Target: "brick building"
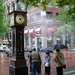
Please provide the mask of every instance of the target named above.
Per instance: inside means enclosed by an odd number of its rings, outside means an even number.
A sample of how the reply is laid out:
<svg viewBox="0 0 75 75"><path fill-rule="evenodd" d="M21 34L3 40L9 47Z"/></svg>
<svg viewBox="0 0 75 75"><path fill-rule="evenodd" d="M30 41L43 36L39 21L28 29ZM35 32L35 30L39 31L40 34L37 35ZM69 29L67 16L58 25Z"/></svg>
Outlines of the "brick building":
<svg viewBox="0 0 75 75"><path fill-rule="evenodd" d="M52 43L53 42L53 44L56 44L56 39L56 35L52 34L57 31L57 29L61 24L57 19L56 21L56 16L57 16L60 9L56 7L50 6L49 6L47 11L44 11L40 8L34 8L34 7L30 10L28 10L27 19L27 27L26 25L24 33L25 35L25 47L29 46L30 48L35 47L38 49L39 48L45 48L50 47L50 46ZM54 41L51 40L55 39Z"/></svg>
<svg viewBox="0 0 75 75"><path fill-rule="evenodd" d="M60 41L64 44L65 44L65 40L66 40L65 36L60 36L54 35L54 32L56 32L58 27L62 25L63 24L59 22L56 18L56 17L58 14L59 10L61 10L60 8L52 6L53 5L49 5L47 10L45 11L44 11L40 8L29 7L28 9L27 18L27 26L25 27L24 34L25 35L24 42L24 47L27 48L29 47L30 49L34 47L38 48L37 49L49 47L53 44L55 44L58 42L56 41ZM4 0L4 2L6 5L6 11L7 9L6 14L5 16L8 17L8 16L7 14L12 11L13 11L16 1L17 0ZM12 35L12 33L11 29L9 29L10 33L9 31L9 40L12 41L11 39ZM72 47L74 43L73 40L74 38L72 37L71 41L71 45ZM21 3L19 3L21 8L24 8L24 5ZM7 39L4 35L4 40L2 41L6 41Z"/></svg>
<svg viewBox="0 0 75 75"><path fill-rule="evenodd" d="M28 48L36 47L37 49L42 48L50 47L50 46L52 43L53 42L53 44L56 43L56 38L56 34L55 37L54 39L54 37L53 33L54 33L61 24L57 19L56 21L56 16L57 16L60 9L61 8L54 7L50 5L49 4L48 9L47 11L44 11L40 8L33 8L35 7L28 8L27 19L27 26L25 27L24 34L25 35L24 42L24 46L25 48L30 47ZM16 1L17 0L4 0L4 3L7 3L6 8L7 12L6 11L6 15L7 17L7 13L8 13L12 11L13 11ZM11 39L11 37L12 35L10 31L9 36L10 41ZM20 4L21 8L23 7L23 4ZM53 38L54 40L55 38L55 41L53 41L52 42Z"/></svg>

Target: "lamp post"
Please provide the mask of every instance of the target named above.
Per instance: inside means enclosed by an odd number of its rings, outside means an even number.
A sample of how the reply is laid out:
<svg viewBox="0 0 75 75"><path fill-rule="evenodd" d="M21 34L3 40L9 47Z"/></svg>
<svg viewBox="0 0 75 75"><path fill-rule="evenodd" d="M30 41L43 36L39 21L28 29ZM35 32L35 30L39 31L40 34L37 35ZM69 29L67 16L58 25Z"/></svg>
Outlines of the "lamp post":
<svg viewBox="0 0 75 75"><path fill-rule="evenodd" d="M36 34L37 40L36 38L37 42L37 50L40 51L40 37L39 39L40 34L38 33Z"/></svg>
<svg viewBox="0 0 75 75"><path fill-rule="evenodd" d="M26 16L27 12L22 11L19 6L17 2L16 5L15 10L13 10L13 11L9 13L10 22L10 26L12 30L12 47L13 51L11 61L10 60L9 73L11 75L28 75L28 67L26 65L26 60L24 56L24 27L26 26L27 18Z"/></svg>

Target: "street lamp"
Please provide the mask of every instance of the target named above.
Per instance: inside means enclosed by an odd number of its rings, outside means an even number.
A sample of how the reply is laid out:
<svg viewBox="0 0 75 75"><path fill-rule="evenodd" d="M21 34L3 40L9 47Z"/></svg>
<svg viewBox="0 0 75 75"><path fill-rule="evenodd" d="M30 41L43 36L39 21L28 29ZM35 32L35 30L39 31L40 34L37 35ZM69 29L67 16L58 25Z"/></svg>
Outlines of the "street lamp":
<svg viewBox="0 0 75 75"><path fill-rule="evenodd" d="M12 30L12 47L13 51L11 60L9 68L9 71L10 75L28 75L28 67L26 65L26 60L24 56L24 28L27 24L26 25L27 19L26 20L27 17L26 16L27 12L22 11L19 6L18 3L17 3L14 11L10 12L9 14L10 22L10 26Z"/></svg>
<svg viewBox="0 0 75 75"><path fill-rule="evenodd" d="M37 39L36 38L37 42L37 50L40 51L40 37L39 39L40 34L39 31L36 35Z"/></svg>

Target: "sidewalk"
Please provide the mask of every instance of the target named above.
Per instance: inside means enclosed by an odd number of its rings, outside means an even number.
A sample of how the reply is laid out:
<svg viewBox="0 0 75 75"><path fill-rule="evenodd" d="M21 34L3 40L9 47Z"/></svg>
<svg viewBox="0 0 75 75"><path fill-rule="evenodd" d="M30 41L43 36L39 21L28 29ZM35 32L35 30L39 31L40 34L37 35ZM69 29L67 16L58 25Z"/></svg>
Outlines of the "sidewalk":
<svg viewBox="0 0 75 75"><path fill-rule="evenodd" d="M75 75L75 66L72 67L64 69L64 75Z"/></svg>

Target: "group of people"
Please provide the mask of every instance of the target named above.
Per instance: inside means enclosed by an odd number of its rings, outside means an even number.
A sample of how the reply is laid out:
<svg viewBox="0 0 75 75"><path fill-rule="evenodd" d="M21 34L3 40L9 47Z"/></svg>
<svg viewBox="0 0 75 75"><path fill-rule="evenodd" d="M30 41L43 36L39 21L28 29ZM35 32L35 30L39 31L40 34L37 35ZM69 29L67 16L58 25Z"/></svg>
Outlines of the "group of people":
<svg viewBox="0 0 75 75"><path fill-rule="evenodd" d="M36 48L33 48L30 52L29 56L28 54L30 66L31 75L36 75L37 72L37 75L41 75L41 69L44 65L45 67L45 73L43 74L48 75L50 75L51 63L51 57L49 52L46 52L45 60L43 66L42 63L41 57L39 53L39 52L36 51ZM56 62L56 67L57 75L63 75L63 67L65 64L65 59L64 54L59 50L61 49L56 49L56 53L54 57L54 61Z"/></svg>

